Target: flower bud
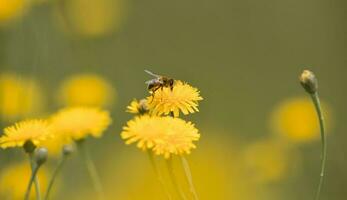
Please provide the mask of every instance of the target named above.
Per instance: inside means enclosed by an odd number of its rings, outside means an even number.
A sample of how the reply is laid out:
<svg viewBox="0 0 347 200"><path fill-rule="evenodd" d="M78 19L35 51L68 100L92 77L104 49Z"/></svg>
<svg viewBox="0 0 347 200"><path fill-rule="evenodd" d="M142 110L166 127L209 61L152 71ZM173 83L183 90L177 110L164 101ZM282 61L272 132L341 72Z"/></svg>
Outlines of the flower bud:
<svg viewBox="0 0 347 200"><path fill-rule="evenodd" d="M38 148L35 152L35 160L38 166L39 166L46 162L48 155L48 150L46 148L42 147Z"/></svg>
<svg viewBox="0 0 347 200"><path fill-rule="evenodd" d="M74 149L72 145L64 145L63 148L62 152L64 156L67 156L71 154L72 152L73 154Z"/></svg>
<svg viewBox="0 0 347 200"><path fill-rule="evenodd" d="M311 94L315 94L317 92L318 88L318 82L314 73L308 70L304 70L300 76L299 79L301 84L306 91Z"/></svg>

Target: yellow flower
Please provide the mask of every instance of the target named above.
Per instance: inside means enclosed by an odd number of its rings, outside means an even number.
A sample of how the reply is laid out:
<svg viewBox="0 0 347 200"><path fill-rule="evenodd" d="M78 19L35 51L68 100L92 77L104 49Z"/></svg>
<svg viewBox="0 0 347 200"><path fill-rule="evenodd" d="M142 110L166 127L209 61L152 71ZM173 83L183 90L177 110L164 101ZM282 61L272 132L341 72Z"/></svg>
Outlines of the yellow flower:
<svg viewBox="0 0 347 200"><path fill-rule="evenodd" d="M249 173L244 173L244 166L242 162L242 155L240 155L240 141L225 132L212 131L204 135L204 140L199 143L199 150L195 152L189 157L189 161L194 182L197 192L202 200L272 200L277 198L269 198L274 192L269 192L263 187L259 187L259 184L251 180ZM130 152L121 152L119 156L106 159L101 159L104 172L106 175L104 181L105 191L108 191L109 199L132 200L161 200L170 199L165 196L165 191L156 178L156 175L152 167L142 155L132 151ZM173 163L176 177L183 191L187 195L186 199L191 200L195 198L190 195L189 185L185 180L184 170L180 164L180 159L173 159ZM166 165L165 159L156 159L156 163L160 171L162 179L171 194L171 199L176 199L174 189L170 183L170 177L167 170L165 170ZM79 192L84 197L76 197L71 199L97 199L91 195L88 196L92 198L84 198L85 190ZM120 183L114 183L117 178L121 180L127 180ZM141 170L138 169L141 165ZM138 180L141 176L141 181Z"/></svg>
<svg viewBox="0 0 347 200"><path fill-rule="evenodd" d="M101 106L101 107L110 105L114 100L115 94L115 90L110 83L101 77L97 75L93 74L82 74L80 75L76 75L69 78L64 81L60 89L59 96L60 100L64 105L69 106Z"/></svg>
<svg viewBox="0 0 347 200"><path fill-rule="evenodd" d="M25 11L27 7L27 3L28 4L26 0L0 0L0 23L2 23L10 21L21 16Z"/></svg>
<svg viewBox="0 0 347 200"><path fill-rule="evenodd" d="M277 106L271 116L271 127L275 133L278 133L294 142L305 142L321 138L320 137L317 115L312 102L309 98L303 97L298 97L296 98L288 99ZM325 104L323 102L323 113L325 116L328 127L330 120L329 112L327 112Z"/></svg>
<svg viewBox="0 0 347 200"><path fill-rule="evenodd" d="M31 171L29 163L17 163L2 169L0 173L0 199L23 200L25 192L31 175ZM47 185L48 177L47 171L44 167L39 170L38 174L38 178L40 183L42 194L45 190ZM34 190L31 193L30 199L36 199Z"/></svg>
<svg viewBox="0 0 347 200"><path fill-rule="evenodd" d="M6 120L11 121L19 118L24 117L31 115L36 114L42 110L44 103L41 90L38 84L34 80L17 76L17 75L10 73L5 73L0 75L0 117Z"/></svg>
<svg viewBox="0 0 347 200"><path fill-rule="evenodd" d="M154 153L158 155L164 155L165 158L169 158L171 154L181 155L185 153L189 154L191 150L196 147L193 143L194 141L198 141L200 137L198 131L191 122L186 122L183 120L178 118L153 116L143 115L145 116L136 117L128 122L127 126L123 127L123 131L120 136L125 140L127 145L136 142L137 142L137 147L144 150L153 148Z"/></svg>
<svg viewBox="0 0 347 200"><path fill-rule="evenodd" d="M184 115L191 113L198 112L198 101L204 99L200 95L200 93L197 88L195 88L186 83L184 83L181 81L176 81L172 90L170 87L165 87L154 92L154 96L147 97L149 104L149 109L152 115L167 115L173 112L174 116L178 118L180 110Z"/></svg>
<svg viewBox="0 0 347 200"><path fill-rule="evenodd" d="M192 149L196 148L195 144L193 144L193 141L198 141L200 137L198 131L191 122L186 122L182 119L169 117L164 117L169 119L166 126L166 131L165 135L157 140L153 150L157 155L164 155L165 158L169 158L171 154L180 155L185 154L190 154Z"/></svg>
<svg viewBox="0 0 347 200"><path fill-rule="evenodd" d="M146 99L143 99L139 101L140 100L135 99L129 104L131 105L127 106L127 110L126 111L130 113L137 114L144 114L148 112L148 104Z"/></svg>
<svg viewBox="0 0 347 200"><path fill-rule="evenodd" d="M44 141L38 146L42 147L45 147L48 151L49 156L55 157L59 157L62 153L63 146L71 143L71 139L70 141L69 138L65 137L61 134L59 132L55 132L54 137L55 138L51 138Z"/></svg>
<svg viewBox="0 0 347 200"><path fill-rule="evenodd" d="M289 147L279 141L269 140L262 140L254 143L247 147L244 152L243 156L245 163L245 168L251 176L255 181L264 182L271 182L278 181L286 177L289 173L290 168L296 165L294 157L290 151Z"/></svg>
<svg viewBox="0 0 347 200"><path fill-rule="evenodd" d="M0 139L0 147L6 149L4 148L13 147L21 147L23 146L25 142L30 141L35 145L37 146L43 141L51 137L52 137L52 129L50 125L47 121L34 119L35 120L27 120L19 122L12 126L8 127L4 129L4 134Z"/></svg>
<svg viewBox="0 0 347 200"><path fill-rule="evenodd" d="M61 110L56 114L52 118L52 122L53 126L56 130L57 134L61 134L65 136L74 140L79 140L84 138L90 135L94 137L101 137L103 133L111 123L112 121L110 117L109 112L102 110L98 108L90 107L73 107L71 108L66 108Z"/></svg>
<svg viewBox="0 0 347 200"><path fill-rule="evenodd" d="M61 6L57 7L56 13L55 13L59 24L63 30L68 33L76 34L80 36L91 37L96 37L103 36L119 29L121 26L126 13L126 9L125 4L129 1L119 0L87 0L89 1L81 0L70 0L65 2ZM83 12L79 11L83 7Z"/></svg>

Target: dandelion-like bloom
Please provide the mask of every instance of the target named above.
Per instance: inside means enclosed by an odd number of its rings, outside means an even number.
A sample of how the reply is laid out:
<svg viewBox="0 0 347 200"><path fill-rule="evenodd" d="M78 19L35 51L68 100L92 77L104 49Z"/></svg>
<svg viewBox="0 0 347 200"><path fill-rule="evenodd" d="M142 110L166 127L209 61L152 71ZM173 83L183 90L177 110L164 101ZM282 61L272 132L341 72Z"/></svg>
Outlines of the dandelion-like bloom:
<svg viewBox="0 0 347 200"><path fill-rule="evenodd" d="M111 123L112 121L110 117L109 112L96 108L92 107L73 107L71 108L67 108L63 109L56 114L52 118L52 125L56 130L57 134L61 134L68 138L75 140L79 140L84 138L90 135L94 137L101 137L103 133Z"/></svg>
<svg viewBox="0 0 347 200"><path fill-rule="evenodd" d="M143 114L147 112L148 112L148 104L146 99L139 100L135 99L129 104L131 105L127 106L127 110L126 111L130 113L137 114Z"/></svg>
<svg viewBox="0 0 347 200"><path fill-rule="evenodd" d="M277 106L271 116L271 127L275 133L278 133L295 142L305 142L314 140L319 138L319 125L317 119L315 110L310 99L305 97L298 97L296 98L288 99ZM330 125L330 119L329 111L323 102L323 107L326 117L328 127Z"/></svg>
<svg viewBox="0 0 347 200"><path fill-rule="evenodd" d="M156 115L167 115L172 112L176 118L179 116L180 111L185 115L191 113L198 112L198 101L204 99L200 95L200 93L197 88L195 88L186 83L177 80L174 85L172 91L170 87L165 87L161 89L156 90L153 96L148 97L149 107L151 114Z"/></svg>
<svg viewBox="0 0 347 200"><path fill-rule="evenodd" d="M36 146L37 146L44 141L52 137L52 128L50 124L45 120L39 120L35 119L33 120L28 120L19 122L12 126L8 127L4 129L4 134L0 139L0 147L6 149L4 148L13 147L22 147L26 142L30 141Z"/></svg>
<svg viewBox="0 0 347 200"><path fill-rule="evenodd" d="M114 102L115 94L115 89L108 81L101 77L97 75L93 74L79 74L81 75L76 75L69 78L64 81L60 89L59 96L60 100L64 105L69 106L107 106Z"/></svg>
<svg viewBox="0 0 347 200"><path fill-rule="evenodd" d="M180 155L185 153L188 154L196 147L193 142L199 140L200 136L197 130L191 122L187 122L181 119L177 118L167 117L163 117L144 115L145 116L135 117L132 121L131 119L123 129L121 136L125 141L126 139L126 144L137 142L137 147L144 150L153 148L154 153L158 155L164 155L165 158L169 158L171 154Z"/></svg>
<svg viewBox="0 0 347 200"><path fill-rule="evenodd" d="M0 199L23 200L24 195L27 188L27 185L31 175L31 169L27 163L17 163L8 166L2 169L0 173ZM45 192L48 181L48 173L46 168L41 168L38 173L38 178L41 186L41 192ZM34 191L30 196L30 200L36 200Z"/></svg>

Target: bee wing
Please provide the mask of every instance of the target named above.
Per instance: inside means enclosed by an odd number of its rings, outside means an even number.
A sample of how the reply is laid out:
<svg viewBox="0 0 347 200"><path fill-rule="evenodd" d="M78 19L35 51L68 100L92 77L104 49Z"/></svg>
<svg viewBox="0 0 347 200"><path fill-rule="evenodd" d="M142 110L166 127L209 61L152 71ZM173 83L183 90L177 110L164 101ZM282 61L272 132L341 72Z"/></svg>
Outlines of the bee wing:
<svg viewBox="0 0 347 200"><path fill-rule="evenodd" d="M159 78L162 76L152 73L152 72L148 70L144 70L145 72L152 76L157 77L155 78Z"/></svg>
<svg viewBox="0 0 347 200"><path fill-rule="evenodd" d="M144 83L148 85L153 82L152 80L149 80Z"/></svg>

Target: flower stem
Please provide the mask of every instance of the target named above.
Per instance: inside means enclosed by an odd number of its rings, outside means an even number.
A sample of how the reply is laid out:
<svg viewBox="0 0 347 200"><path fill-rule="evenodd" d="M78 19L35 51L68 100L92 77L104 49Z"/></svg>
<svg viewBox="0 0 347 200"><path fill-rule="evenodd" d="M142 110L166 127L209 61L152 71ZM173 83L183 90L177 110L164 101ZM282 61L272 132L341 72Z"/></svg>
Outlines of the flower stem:
<svg viewBox="0 0 347 200"><path fill-rule="evenodd" d="M100 200L104 200L105 198L100 178L98 174L94 163L90 156L90 155L84 144L85 141L78 141L76 142L79 150L84 161L88 171L93 183L94 188L98 195L98 199Z"/></svg>
<svg viewBox="0 0 347 200"><path fill-rule="evenodd" d="M36 175L40 167L40 165L35 164L33 156L33 153L29 153L28 155L29 155L31 167L31 171L32 171L30 180L29 181L25 195L25 200L29 200L30 194L31 189L33 182L35 183L36 197L37 200L41 200L40 189L38 180Z"/></svg>
<svg viewBox="0 0 347 200"><path fill-rule="evenodd" d="M185 174L185 176L189 185L190 189L190 191L192 195L194 198L194 200L199 200L198 196L195 189L192 178L191 172L188 161L186 159L184 156L180 156L181 162L182 163Z"/></svg>
<svg viewBox="0 0 347 200"><path fill-rule="evenodd" d="M170 178L176 192L180 199L185 200L187 199L184 193L180 187L179 186L177 182L176 177L174 173L173 165L172 161L172 157L170 157L170 158L166 160L166 162L169 173Z"/></svg>
<svg viewBox="0 0 347 200"><path fill-rule="evenodd" d="M63 155L58 164L54 172L47 188L44 200L48 200L49 199L49 195L52 188L55 180L57 176L61 170L66 160L66 156L64 155Z"/></svg>
<svg viewBox="0 0 347 200"><path fill-rule="evenodd" d="M162 176L158 169L157 164L155 162L153 155L153 153L149 151L147 151L148 155L148 157L153 168L158 180L162 187L165 191L165 193L168 199L171 200L172 200L172 198L165 184Z"/></svg>
<svg viewBox="0 0 347 200"><path fill-rule="evenodd" d="M319 200L322 187L323 183L325 170L327 153L326 135L325 133L324 118L322 112L321 106L318 94L316 91L315 93L311 94L311 97L313 101L317 114L319 121L321 136L321 141L322 145L321 152L321 166L320 179L317 191L315 198L315 200Z"/></svg>

